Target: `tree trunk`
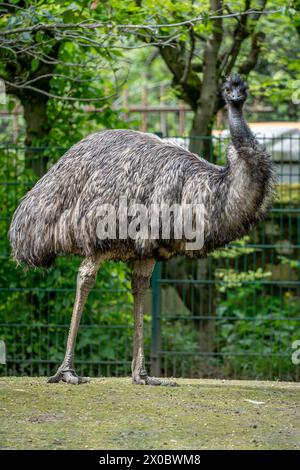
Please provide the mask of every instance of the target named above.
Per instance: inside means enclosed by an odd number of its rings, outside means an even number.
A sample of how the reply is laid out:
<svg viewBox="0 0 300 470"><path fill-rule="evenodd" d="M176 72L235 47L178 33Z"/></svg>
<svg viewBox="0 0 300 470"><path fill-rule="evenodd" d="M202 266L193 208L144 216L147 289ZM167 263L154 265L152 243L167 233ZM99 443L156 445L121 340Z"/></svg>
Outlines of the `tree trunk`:
<svg viewBox="0 0 300 470"><path fill-rule="evenodd" d="M219 76L218 69L218 55L222 39L222 19L216 19L212 25L212 30L206 42L204 51L203 62L203 77L200 95L197 102L197 108L195 112L192 127L190 134L190 150L208 159L212 156L211 141L211 134L215 112L216 104L218 96L218 81ZM210 0L211 11L216 11L222 14L222 0ZM196 138L202 136L201 140Z"/></svg>
<svg viewBox="0 0 300 470"><path fill-rule="evenodd" d="M12 62L7 67L8 81L12 83L17 83L24 80L24 76L28 82L34 82L35 86L39 91L35 91L29 87L12 86L8 85L7 89L7 93L14 95L21 101L23 108L26 127L26 140L25 138L26 152L25 167L33 170L36 175L40 177L47 171L47 159L43 154L41 145L44 145L50 130L50 125L47 114L47 105L49 98L49 94L51 87L50 82L55 70L61 42L56 42L48 53L49 62L41 61L37 69L31 72L31 63L32 57L25 53L18 56L18 62Z"/></svg>
<svg viewBox="0 0 300 470"><path fill-rule="evenodd" d="M206 129L201 134L204 122L204 117L199 116L200 113L199 108L194 116L191 129L189 135L190 140L189 143L189 150L193 153L195 153L211 162L215 161L213 153L214 150L213 145L212 136L213 118L209 122L205 124Z"/></svg>
<svg viewBox="0 0 300 470"><path fill-rule="evenodd" d="M27 92L22 95L21 100L24 111L24 117L26 125L26 140L25 138L26 152L25 167L32 170L39 178L47 171L47 157L44 156L42 147L36 147L38 141L42 141L45 136L49 133L50 128L47 116L47 107L48 97L34 92L30 93Z"/></svg>

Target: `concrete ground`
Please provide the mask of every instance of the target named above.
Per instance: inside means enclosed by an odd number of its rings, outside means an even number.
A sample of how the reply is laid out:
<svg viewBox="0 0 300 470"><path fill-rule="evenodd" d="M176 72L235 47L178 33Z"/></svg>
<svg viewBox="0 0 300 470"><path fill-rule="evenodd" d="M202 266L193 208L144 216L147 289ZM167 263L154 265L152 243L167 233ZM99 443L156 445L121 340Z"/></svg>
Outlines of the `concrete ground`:
<svg viewBox="0 0 300 470"><path fill-rule="evenodd" d="M300 449L300 383L177 379L180 387L156 387L132 385L130 378L110 378L92 379L91 383L78 386L63 384L47 384L45 378L1 377L0 382L0 449L182 449Z"/></svg>

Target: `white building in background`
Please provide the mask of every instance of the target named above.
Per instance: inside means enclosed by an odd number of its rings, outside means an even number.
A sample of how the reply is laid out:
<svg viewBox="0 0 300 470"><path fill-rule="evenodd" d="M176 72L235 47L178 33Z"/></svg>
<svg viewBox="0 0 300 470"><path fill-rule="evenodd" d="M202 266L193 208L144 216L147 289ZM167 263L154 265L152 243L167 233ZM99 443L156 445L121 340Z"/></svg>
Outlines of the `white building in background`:
<svg viewBox="0 0 300 470"><path fill-rule="evenodd" d="M250 125L252 130L260 142L266 146L273 158L279 175L279 182L287 184L300 183L300 123L286 122L270 122L268 123L254 123Z"/></svg>
<svg viewBox="0 0 300 470"><path fill-rule="evenodd" d="M250 123L250 127L260 143L266 146L273 158L279 177L279 182L287 184L300 183L300 123L296 122L261 122L257 123ZM168 138L168 140L175 142L186 149L189 149L189 138L177 137L175 138ZM216 130L212 132L215 137L227 139L229 136L229 130L220 131Z"/></svg>

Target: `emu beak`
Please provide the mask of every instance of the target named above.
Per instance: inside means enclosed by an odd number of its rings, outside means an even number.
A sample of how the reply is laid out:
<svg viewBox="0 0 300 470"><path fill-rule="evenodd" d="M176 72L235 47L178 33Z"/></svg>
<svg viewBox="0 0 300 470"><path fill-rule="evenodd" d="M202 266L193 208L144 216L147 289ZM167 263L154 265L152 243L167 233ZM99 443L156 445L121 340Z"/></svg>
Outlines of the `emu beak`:
<svg viewBox="0 0 300 470"><path fill-rule="evenodd" d="M231 93L231 99L234 101L239 101L241 97L240 96L239 91L235 89L233 89Z"/></svg>

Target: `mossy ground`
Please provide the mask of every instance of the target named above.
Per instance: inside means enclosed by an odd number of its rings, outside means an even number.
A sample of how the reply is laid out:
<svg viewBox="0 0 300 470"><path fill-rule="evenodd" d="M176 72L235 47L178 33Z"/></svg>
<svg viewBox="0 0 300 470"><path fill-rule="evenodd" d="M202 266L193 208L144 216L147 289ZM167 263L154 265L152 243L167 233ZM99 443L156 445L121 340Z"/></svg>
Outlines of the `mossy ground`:
<svg viewBox="0 0 300 470"><path fill-rule="evenodd" d="M179 387L161 387L133 386L129 378L111 378L93 379L90 384L78 386L63 384L47 384L45 378L0 378L0 449L300 449L300 384L272 382L201 380L178 379Z"/></svg>

